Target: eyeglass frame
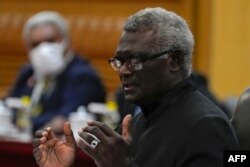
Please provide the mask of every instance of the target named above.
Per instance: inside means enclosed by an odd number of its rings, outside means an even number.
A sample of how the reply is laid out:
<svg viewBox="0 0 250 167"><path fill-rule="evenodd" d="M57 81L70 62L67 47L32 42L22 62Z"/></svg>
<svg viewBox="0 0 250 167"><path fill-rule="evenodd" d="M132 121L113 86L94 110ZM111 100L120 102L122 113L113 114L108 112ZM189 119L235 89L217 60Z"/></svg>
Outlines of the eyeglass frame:
<svg viewBox="0 0 250 167"><path fill-rule="evenodd" d="M170 50L166 50L168 51L165 51L147 56L147 57L142 55L136 56L131 56L124 58L119 58L119 56L115 56L109 59L108 61L111 66L115 71L119 71L122 66L125 63L130 59L139 59L142 66L139 70L135 70L131 69L131 67L130 66L125 64L128 69L132 71L139 71L143 69L143 64L145 61L152 60L165 55L166 54L168 54L169 57ZM117 68L111 64L116 61L119 61L121 63L121 67ZM119 59L123 59L124 60L119 60ZM126 59L128 60L125 60Z"/></svg>

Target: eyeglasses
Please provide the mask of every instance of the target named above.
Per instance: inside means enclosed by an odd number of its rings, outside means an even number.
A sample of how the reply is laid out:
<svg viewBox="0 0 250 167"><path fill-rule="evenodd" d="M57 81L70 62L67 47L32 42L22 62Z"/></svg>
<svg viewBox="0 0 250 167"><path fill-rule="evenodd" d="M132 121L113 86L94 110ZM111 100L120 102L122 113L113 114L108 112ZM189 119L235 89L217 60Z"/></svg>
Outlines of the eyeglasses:
<svg viewBox="0 0 250 167"><path fill-rule="evenodd" d="M165 51L160 53L154 54L148 57L140 55L142 56L131 57L121 58L120 58L117 56L110 59L109 58L109 63L111 66L115 71L119 71L123 64L125 63L126 67L131 71L138 71L142 69L143 67L143 62L147 61L148 60L152 60L164 55L170 52L171 51Z"/></svg>

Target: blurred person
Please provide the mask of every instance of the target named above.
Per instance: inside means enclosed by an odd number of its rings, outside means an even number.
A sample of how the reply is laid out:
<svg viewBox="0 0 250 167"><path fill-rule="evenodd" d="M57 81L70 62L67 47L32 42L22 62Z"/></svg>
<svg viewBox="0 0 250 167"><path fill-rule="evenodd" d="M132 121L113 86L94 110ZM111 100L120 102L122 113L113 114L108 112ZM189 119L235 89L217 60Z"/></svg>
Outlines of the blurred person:
<svg viewBox="0 0 250 167"><path fill-rule="evenodd" d="M240 97L236 106L236 108L232 118L232 122L234 129L235 127L236 134L238 138L240 149L245 150L250 150L250 88L249 88L243 92Z"/></svg>
<svg viewBox="0 0 250 167"><path fill-rule="evenodd" d="M193 81L194 81L199 91L203 94L210 100L216 104L228 117L230 120L232 116L232 112L227 108L225 104L216 98L216 97L211 90L209 86L209 82L207 78L207 77L196 71L193 71L192 74Z"/></svg>
<svg viewBox="0 0 250 167"><path fill-rule="evenodd" d="M87 126L80 129L78 134L82 138L75 142L68 122L64 124L65 141L58 140L53 134L53 129L49 127L43 130L37 131L33 141L35 158L39 166L47 167L52 166L72 166L74 162L74 152L76 144L93 159L98 167L187 167L223 167L223 150L237 149L238 145L235 133L229 120L225 114L212 102L206 97L199 92L191 78L192 64L192 54L194 43L193 36L185 21L181 17L174 13L161 8L147 8L136 13L128 18L126 23L114 57L109 60L110 65L118 72L123 86L124 96L128 102L138 105L142 111L134 117L127 115L123 120L122 126L115 131L103 123L95 121L90 121Z"/></svg>
<svg viewBox="0 0 250 167"><path fill-rule="evenodd" d="M23 38L30 62L22 68L16 81L12 89L9 93L8 97L20 97L29 96L31 99L31 117L34 131L45 126L50 126L58 133L62 133L62 128L63 124L67 119L69 113L77 110L78 106L86 106L91 102L105 102L105 90L99 77L91 65L82 56L78 55L72 50L68 26L66 22L62 16L56 12L52 11L45 11L38 13L28 19L23 28Z"/></svg>

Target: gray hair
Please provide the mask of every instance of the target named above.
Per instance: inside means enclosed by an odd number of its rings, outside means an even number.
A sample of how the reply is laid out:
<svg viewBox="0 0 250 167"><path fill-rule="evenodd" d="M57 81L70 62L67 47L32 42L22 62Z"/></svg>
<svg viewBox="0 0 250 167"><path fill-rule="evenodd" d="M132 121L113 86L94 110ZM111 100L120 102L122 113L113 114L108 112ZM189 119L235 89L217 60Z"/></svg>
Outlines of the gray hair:
<svg viewBox="0 0 250 167"><path fill-rule="evenodd" d="M69 39L69 29L67 24L63 17L58 13L57 12L49 11L44 11L39 13L38 13L33 16L27 20L27 21L24 26L23 31L23 39L26 40L28 36L28 34L31 30L32 28L43 25L47 24L51 24L57 27L59 30L61 34L65 39Z"/></svg>
<svg viewBox="0 0 250 167"><path fill-rule="evenodd" d="M153 31L156 37L153 43L151 44L149 49L153 52L156 53L162 52L168 50L173 51L177 51L183 55L183 71L185 76L190 75L192 70L192 55L194 44L194 39L192 33L189 28L185 20L176 14L172 12L159 7L155 8L147 8L136 13L128 18L128 20L123 27L126 32L134 32Z"/></svg>

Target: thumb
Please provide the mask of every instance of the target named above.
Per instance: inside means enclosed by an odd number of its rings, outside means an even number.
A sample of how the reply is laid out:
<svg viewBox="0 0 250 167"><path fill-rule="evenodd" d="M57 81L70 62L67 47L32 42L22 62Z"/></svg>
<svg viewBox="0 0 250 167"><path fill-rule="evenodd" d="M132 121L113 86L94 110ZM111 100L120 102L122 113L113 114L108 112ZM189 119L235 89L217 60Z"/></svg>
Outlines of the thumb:
<svg viewBox="0 0 250 167"><path fill-rule="evenodd" d="M70 123L69 122L65 122L64 125L63 130L64 128L64 133L66 141L66 144L69 145L75 145L76 142L75 141L72 130L71 129Z"/></svg>
<svg viewBox="0 0 250 167"><path fill-rule="evenodd" d="M122 136L126 141L130 142L131 140L131 124L132 116L129 114L128 116L127 114L123 120L122 125Z"/></svg>

